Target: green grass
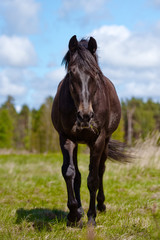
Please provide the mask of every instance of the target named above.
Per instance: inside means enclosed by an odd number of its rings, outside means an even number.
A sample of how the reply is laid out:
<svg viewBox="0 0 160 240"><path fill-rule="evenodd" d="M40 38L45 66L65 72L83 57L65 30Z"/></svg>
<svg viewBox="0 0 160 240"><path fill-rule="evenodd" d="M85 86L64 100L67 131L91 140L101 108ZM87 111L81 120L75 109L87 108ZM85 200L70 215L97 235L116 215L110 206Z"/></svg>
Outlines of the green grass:
<svg viewBox="0 0 160 240"><path fill-rule="evenodd" d="M79 155L79 165L82 176L81 198L85 214L83 218L84 227L82 229L76 228L66 227L66 218L68 211L66 203L67 201L66 186L61 174L61 170L62 158L61 154L35 155L10 155L0 155L0 239L20 239L66 239L70 240L75 239L133 239L160 239L160 163L160 156L156 162L153 156L146 160L137 160L134 164L123 165L107 162L104 178L104 185L106 200L106 213L97 213L97 227L93 228L87 228L87 219L86 214L88 209L89 195L87 187L87 180L89 159L88 155Z"/></svg>

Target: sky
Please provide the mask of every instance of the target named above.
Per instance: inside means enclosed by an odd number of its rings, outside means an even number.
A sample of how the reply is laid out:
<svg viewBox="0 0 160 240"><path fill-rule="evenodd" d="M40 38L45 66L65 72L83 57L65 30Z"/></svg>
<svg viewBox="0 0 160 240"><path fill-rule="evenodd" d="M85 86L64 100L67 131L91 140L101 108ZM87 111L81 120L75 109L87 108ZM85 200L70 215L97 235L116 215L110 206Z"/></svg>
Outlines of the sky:
<svg viewBox="0 0 160 240"><path fill-rule="evenodd" d="M160 102L160 0L136 0L132 1L122 0L54 0L0 0L0 106L5 100L9 94L14 97L16 109L20 110L22 105L26 104L31 108L39 108L48 96L55 96L56 91L58 84L66 74L65 69L61 64L63 57L68 49L68 42L73 35L77 35L77 39L93 37L96 39L98 47L97 52L99 59L99 63L103 73L112 81L116 88L119 98L124 100L133 97L142 98L146 100L151 97L154 101Z"/></svg>

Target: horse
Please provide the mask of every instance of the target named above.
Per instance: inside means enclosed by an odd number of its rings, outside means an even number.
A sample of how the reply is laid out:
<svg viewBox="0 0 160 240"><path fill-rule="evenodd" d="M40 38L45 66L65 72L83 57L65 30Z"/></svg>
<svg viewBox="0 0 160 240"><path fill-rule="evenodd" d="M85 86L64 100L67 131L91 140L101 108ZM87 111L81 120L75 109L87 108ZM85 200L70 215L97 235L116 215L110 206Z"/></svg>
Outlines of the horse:
<svg viewBox="0 0 160 240"><path fill-rule="evenodd" d="M89 145L90 153L89 174L87 180L87 184L90 195L90 199L89 208L87 213L89 226L90 225L96 226L96 209L102 212L106 210L106 207L104 203L105 197L103 187L103 176L105 169L105 162L108 157L121 162L126 162L126 156L122 149L122 145L117 141L111 140L111 135L117 128L119 124L121 116L121 106L114 85L107 77L103 75L98 63L97 50L97 41L92 37L78 41L75 34L70 40L68 46L68 50L62 61L65 65L67 72L64 78L59 84L53 103L51 114L53 124L59 135L61 149L63 156L62 174L66 183L68 199L67 205L69 209L69 212L67 216L67 225L70 226L81 221L84 211L82 207L80 195L81 179L81 175L78 167L77 158L77 148L79 143L83 143ZM96 197L97 198L97 209L96 207Z"/></svg>

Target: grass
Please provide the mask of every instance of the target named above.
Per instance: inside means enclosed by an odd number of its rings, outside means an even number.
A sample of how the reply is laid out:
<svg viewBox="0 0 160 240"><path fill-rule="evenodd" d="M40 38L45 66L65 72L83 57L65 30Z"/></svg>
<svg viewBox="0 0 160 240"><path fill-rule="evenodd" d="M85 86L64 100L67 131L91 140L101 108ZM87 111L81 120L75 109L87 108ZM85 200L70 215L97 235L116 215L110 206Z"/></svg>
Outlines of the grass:
<svg viewBox="0 0 160 240"><path fill-rule="evenodd" d="M136 146L137 152L143 157L138 159L132 164L122 165L109 162L106 165L106 171L104 177L104 184L106 199L106 213L97 213L97 227L93 228L86 228L87 219L86 214L88 209L89 195L87 187L87 181L89 158L87 154L79 154L79 165L82 176L82 183L81 192L82 202L85 213L83 220L84 225L83 229L66 227L66 218L68 211L66 204L67 200L66 187L63 179L61 173L62 156L60 153L43 155L18 155L14 154L4 155L0 155L0 239L12 239L16 240L26 239L30 240L35 239L70 239L68 240L78 239L82 240L101 239L137 239L160 239L160 154L157 154L158 148L151 152L148 146L139 148Z"/></svg>

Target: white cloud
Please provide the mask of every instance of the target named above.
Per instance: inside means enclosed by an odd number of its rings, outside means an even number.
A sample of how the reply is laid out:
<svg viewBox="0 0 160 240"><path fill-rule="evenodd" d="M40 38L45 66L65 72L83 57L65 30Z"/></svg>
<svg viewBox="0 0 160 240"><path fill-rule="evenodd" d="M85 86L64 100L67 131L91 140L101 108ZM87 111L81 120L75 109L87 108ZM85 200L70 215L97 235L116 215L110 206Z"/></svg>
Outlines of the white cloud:
<svg viewBox="0 0 160 240"><path fill-rule="evenodd" d="M62 67L61 67L52 71L48 73L47 74L46 76L48 80L52 82L52 84L56 85L65 77L66 73L64 66Z"/></svg>
<svg viewBox="0 0 160 240"><path fill-rule="evenodd" d="M155 33L147 33L139 34L132 32L124 26L104 26L100 28L93 31L90 35L94 37L97 41L98 45L98 52L100 64L105 75L111 79L115 85L117 89L118 95L122 98L135 96L138 97L152 97L160 100L159 94L160 84L160 43L158 35Z"/></svg>
<svg viewBox="0 0 160 240"><path fill-rule="evenodd" d="M75 10L79 10L79 8L85 12L86 13L92 13L97 11L97 9L99 9L104 5L105 1L106 0L87 0L89 1L83 0L78 0L80 1L74 0L70 1L66 0L62 0L62 6L60 12L61 10L61 14L66 15L74 9Z"/></svg>
<svg viewBox="0 0 160 240"><path fill-rule="evenodd" d="M105 19L109 16L110 16L109 12L106 10L105 6L108 2L110 0L78 0L80 1L74 0L70 1L66 0L62 0L61 8L59 10L59 14L60 18L69 20L71 19L75 21L77 22L75 23L83 24L83 26L87 25L91 22L97 22L98 19L105 18Z"/></svg>
<svg viewBox="0 0 160 240"><path fill-rule="evenodd" d="M158 83L160 80L160 68L159 71L156 67L156 69L141 69L122 67L106 66L102 65L102 69L104 74L114 81L115 84L127 84L125 83L135 80L133 81L140 82L144 82L146 83L154 81L152 82Z"/></svg>
<svg viewBox="0 0 160 240"><path fill-rule="evenodd" d="M159 95L160 83L150 82L146 85L146 83L144 82L140 82L138 83L134 82L130 82L125 85L125 89L124 89L127 95L125 96L129 97L133 96L134 93L134 97L149 98L153 97L153 98L158 100L159 99Z"/></svg>
<svg viewBox="0 0 160 240"><path fill-rule="evenodd" d="M23 84L23 81L22 81L24 73L23 72L19 70L17 71L9 69L6 69L0 72L0 95L3 96L11 95L14 96L24 96L22 95L26 92L26 88Z"/></svg>
<svg viewBox="0 0 160 240"><path fill-rule="evenodd" d="M23 37L16 37L18 36L9 37L4 35L0 37L0 62L1 66L3 66L24 67L34 65L36 62L36 54L34 48L31 43L27 38Z"/></svg>
<svg viewBox="0 0 160 240"><path fill-rule="evenodd" d="M43 77L37 77L36 75L32 77L33 79L31 85L31 86L34 90L34 92L41 92L40 95L43 95L44 97L45 93L47 98L47 95L53 95L53 90L55 95L55 93L57 88L61 80L65 77L66 73L66 72L63 66L59 68L54 70L46 73ZM43 82L43 84L40 83Z"/></svg>
<svg viewBox="0 0 160 240"><path fill-rule="evenodd" d="M33 33L37 31L38 25L38 15L40 7L40 4L34 0L4 0L0 0L0 12L3 17L5 21L5 32L7 28L7 32L14 34L28 34Z"/></svg>
<svg viewBox="0 0 160 240"><path fill-rule="evenodd" d="M160 41L156 36L150 35L135 34L130 31L124 26L118 26L104 26L99 29L92 31L91 35L95 37L98 43L100 51L100 56L102 60L103 64L110 64L114 66L128 67L139 68L158 67L160 62Z"/></svg>
<svg viewBox="0 0 160 240"><path fill-rule="evenodd" d="M32 81L30 86L32 90L32 92L30 92L30 97L32 100L33 107L34 106L38 106L43 103L45 98L49 96L53 96L54 97L56 93L58 85L63 78L65 77L66 73L63 66L59 68L45 74L43 77L39 78L35 76Z"/></svg>
<svg viewBox="0 0 160 240"><path fill-rule="evenodd" d="M7 68L0 71L0 104L4 102L6 98L7 95L12 95L16 100L16 106L22 106L23 104L27 104L28 106L32 108L32 107L39 108L40 106L48 96L55 96L57 88L59 83L64 77L66 73L63 66L59 68L47 73L43 76L39 77L37 73L33 71L21 68L20 69L16 68Z"/></svg>
<svg viewBox="0 0 160 240"><path fill-rule="evenodd" d="M38 78L36 74L32 71L27 69L19 68L21 69L15 68L6 68L0 71L0 87L1 85L0 92L0 104L4 102L6 98L7 94L13 96L15 100L15 104L16 108L21 106L24 104L28 104L29 107L36 107L36 105L33 100L32 98L32 94L34 90L32 87L32 82L37 81L38 83ZM41 97L39 92L39 96L37 96L37 103L40 97ZM42 85L42 82L39 81L39 85L43 86ZM40 102L37 106L38 108L39 106Z"/></svg>

